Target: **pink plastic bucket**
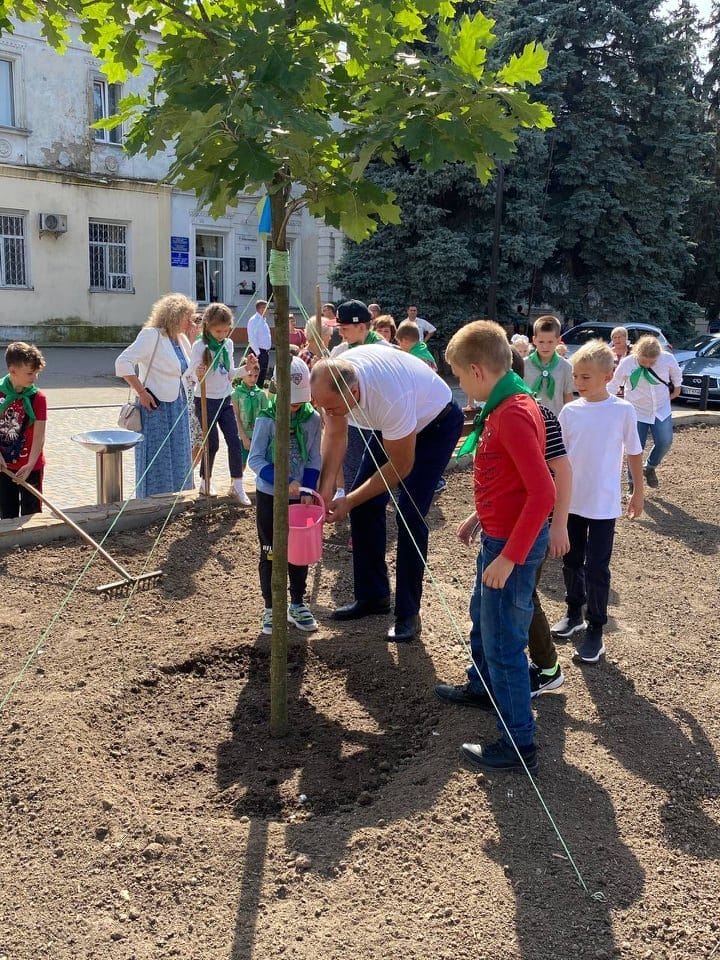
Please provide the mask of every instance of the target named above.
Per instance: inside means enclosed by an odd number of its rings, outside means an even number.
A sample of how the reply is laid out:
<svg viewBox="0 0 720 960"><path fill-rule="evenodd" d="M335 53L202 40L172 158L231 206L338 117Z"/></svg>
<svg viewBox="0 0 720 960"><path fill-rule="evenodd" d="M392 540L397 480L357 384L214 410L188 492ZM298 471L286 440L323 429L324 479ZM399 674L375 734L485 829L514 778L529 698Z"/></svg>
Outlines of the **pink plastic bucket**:
<svg viewBox="0 0 720 960"><path fill-rule="evenodd" d="M308 565L319 561L322 557L323 537L323 524L325 516L325 508L322 499L317 492L301 487L302 494L311 494L320 502L307 505L303 504L293 504L289 506L288 562L300 566Z"/></svg>

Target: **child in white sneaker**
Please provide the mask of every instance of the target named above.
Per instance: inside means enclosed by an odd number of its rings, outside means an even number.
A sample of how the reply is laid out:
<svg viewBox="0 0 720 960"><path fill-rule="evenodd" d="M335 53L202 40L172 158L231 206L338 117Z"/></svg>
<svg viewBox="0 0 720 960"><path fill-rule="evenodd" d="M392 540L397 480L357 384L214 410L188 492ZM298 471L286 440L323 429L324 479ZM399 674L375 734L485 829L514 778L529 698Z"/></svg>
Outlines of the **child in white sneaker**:
<svg viewBox="0 0 720 960"><path fill-rule="evenodd" d="M262 619L262 633L272 634L272 593L271 586L272 564L274 479L276 397L272 396L267 408L259 413L254 427L247 465L256 473L256 509L257 529L260 546L259 579L265 607ZM321 458L320 448L321 432L321 415L311 406L310 375L308 367L299 357L292 357L290 370L291 378L291 413L289 467L289 495L291 502L299 502L301 486L316 490L320 474ZM288 564L290 603L287 610L288 621L307 633L318 630L318 624L305 602L308 567Z"/></svg>
<svg viewBox="0 0 720 960"><path fill-rule="evenodd" d="M207 438L208 450L207 458L210 475L219 447L218 427L222 432L227 445L231 483L230 494L242 505L250 507L251 503L243 487L243 469L242 450L237 423L231 400L232 380L245 373L245 367L235 368L233 364L234 346L230 336L233 326L233 316L229 307L220 303L212 303L204 310L201 335L192 346L188 368L185 374L186 380L195 383L195 409L197 417L201 422L202 382L205 388L209 429ZM214 494L209 477L205 477L205 457L201 461L201 493ZM248 359L247 366L258 367L258 362L254 356Z"/></svg>
<svg viewBox="0 0 720 960"><path fill-rule="evenodd" d="M622 515L621 480L623 457L625 452L634 484L634 491L627 508L627 515L632 521L643 512L642 447L638 436L636 415L631 403L608 394L608 384L613 378L614 356L609 346L600 340L592 340L583 345L572 357L573 379L580 398L563 406L558 417L572 470L572 489L567 527L570 547L563 560L567 614L550 629L557 637L568 638L587 628L576 648L576 656L581 662L596 663L604 652L603 629L606 622L610 582L610 564L616 519ZM587 604L586 623L582 612Z"/></svg>

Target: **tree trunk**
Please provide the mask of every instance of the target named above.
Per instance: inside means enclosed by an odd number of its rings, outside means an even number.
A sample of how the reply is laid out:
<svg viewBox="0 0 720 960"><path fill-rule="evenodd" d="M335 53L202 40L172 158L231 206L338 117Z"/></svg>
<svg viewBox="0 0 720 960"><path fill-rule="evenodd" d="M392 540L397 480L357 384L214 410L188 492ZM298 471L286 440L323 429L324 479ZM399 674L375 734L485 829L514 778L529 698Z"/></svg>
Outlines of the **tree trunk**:
<svg viewBox="0 0 720 960"><path fill-rule="evenodd" d="M273 291L275 326L275 369L276 403L273 526L272 567L272 595L273 625L271 641L271 712L270 731L273 736L284 736L287 732L288 720L287 697L287 663L288 629L286 611L288 592L288 566L287 562L290 409L289 286L273 283ZM283 181L280 185L273 183L271 189L279 188L271 195L272 229L272 249L279 251L287 251L285 222L286 208L289 197L289 185Z"/></svg>

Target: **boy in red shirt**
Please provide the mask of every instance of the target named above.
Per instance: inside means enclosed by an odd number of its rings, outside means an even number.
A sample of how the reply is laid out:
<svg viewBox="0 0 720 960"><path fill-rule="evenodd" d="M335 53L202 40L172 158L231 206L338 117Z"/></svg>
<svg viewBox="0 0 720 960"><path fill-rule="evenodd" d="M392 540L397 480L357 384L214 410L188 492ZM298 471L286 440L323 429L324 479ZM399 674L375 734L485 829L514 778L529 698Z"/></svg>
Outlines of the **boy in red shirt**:
<svg viewBox="0 0 720 960"><path fill-rule="evenodd" d="M543 418L528 386L511 370L512 352L502 327L491 321L474 321L457 332L448 343L446 358L469 398L486 402L474 429L459 454L470 452L477 443L474 468L475 511L458 527L458 538L468 546L480 526L482 547L477 562L477 575L470 602L472 663L466 685L439 684L435 688L439 698L448 702L499 710L500 739L488 745L463 744L463 757L474 765L491 770L523 769L523 763L531 773L538 769L527 660L524 652L533 611L532 597L537 570L548 549L547 519L555 501L555 486L545 461L545 430Z"/></svg>
<svg viewBox="0 0 720 960"><path fill-rule="evenodd" d="M43 454L47 413L47 399L34 384L46 361L37 347L23 342L12 342L7 348L5 356L8 374L0 380L0 467L8 470L16 477L41 490L45 460ZM41 512L41 502L2 471L0 474L0 518L5 519Z"/></svg>

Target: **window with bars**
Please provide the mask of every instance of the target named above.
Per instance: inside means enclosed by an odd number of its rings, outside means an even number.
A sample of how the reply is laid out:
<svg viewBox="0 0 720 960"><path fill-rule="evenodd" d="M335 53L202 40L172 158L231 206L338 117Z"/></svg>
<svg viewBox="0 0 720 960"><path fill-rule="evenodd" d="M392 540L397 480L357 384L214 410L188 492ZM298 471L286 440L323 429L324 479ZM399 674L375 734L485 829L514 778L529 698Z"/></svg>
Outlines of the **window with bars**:
<svg viewBox="0 0 720 960"><path fill-rule="evenodd" d="M13 82L14 82L13 71L13 61L5 59L0 59L0 125L11 127L15 126L16 122L15 114Z"/></svg>
<svg viewBox="0 0 720 960"><path fill-rule="evenodd" d="M0 214L0 287L13 288L28 287L27 274L27 263L25 237L25 215Z"/></svg>
<svg viewBox="0 0 720 960"><path fill-rule="evenodd" d="M203 234L197 233L195 244L195 262L196 284L195 299L200 303L221 302L224 298L224 236L215 234Z"/></svg>
<svg viewBox="0 0 720 960"><path fill-rule="evenodd" d="M111 84L97 77L93 82L93 122L114 116L118 111L118 104L121 97L121 86L117 84ZM102 129L93 129L94 140L98 142L121 144L121 125L110 130Z"/></svg>
<svg viewBox="0 0 720 960"><path fill-rule="evenodd" d="M128 247L128 225L89 221L89 245L90 289L97 291L122 292L132 292L132 279L129 268Z"/></svg>

